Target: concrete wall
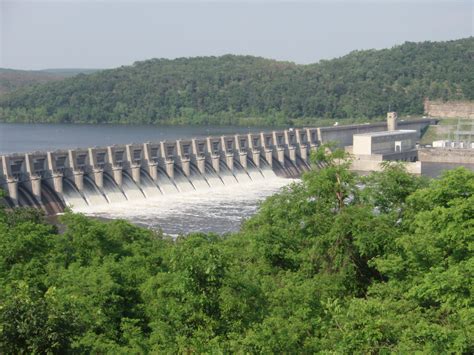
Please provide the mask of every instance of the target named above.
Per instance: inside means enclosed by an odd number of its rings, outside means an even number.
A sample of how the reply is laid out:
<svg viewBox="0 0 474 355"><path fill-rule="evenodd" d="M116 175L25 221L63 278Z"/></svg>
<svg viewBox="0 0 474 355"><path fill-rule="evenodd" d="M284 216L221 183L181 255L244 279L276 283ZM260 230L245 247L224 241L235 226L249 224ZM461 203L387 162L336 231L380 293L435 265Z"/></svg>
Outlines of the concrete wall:
<svg viewBox="0 0 474 355"><path fill-rule="evenodd" d="M372 140L371 153L381 154L397 152L397 149L399 146L400 152L411 150L415 148L416 136L416 132L412 131L403 132L397 131L393 132L400 132L396 134L385 135L377 136L379 135L372 136Z"/></svg>
<svg viewBox="0 0 474 355"><path fill-rule="evenodd" d="M320 127L317 129L319 142L323 144L330 142L335 142L340 147L349 146L353 145L353 135L356 134L374 132L383 131L387 130L387 126L386 122L381 122L379 123L370 124L354 125L341 126L325 127Z"/></svg>
<svg viewBox="0 0 474 355"><path fill-rule="evenodd" d="M474 164L474 149L466 149L444 148L423 148L418 151L418 159L422 162L449 163Z"/></svg>
<svg viewBox="0 0 474 355"><path fill-rule="evenodd" d="M474 101L452 101L444 102L439 100L433 101L427 99L424 103L424 110L426 114L434 117L449 118L467 118L474 119Z"/></svg>
<svg viewBox="0 0 474 355"><path fill-rule="evenodd" d="M428 126L437 124L440 120L429 118L431 119L425 119L409 120L399 121L398 124L398 129L401 130L415 130L417 139L420 139L422 135L426 130Z"/></svg>
<svg viewBox="0 0 474 355"><path fill-rule="evenodd" d="M352 162L351 170L362 172L383 171L382 165L382 161L372 160L367 160L357 159ZM421 162L408 162L404 163L406 168L408 172L413 174L420 175L421 173Z"/></svg>
<svg viewBox="0 0 474 355"><path fill-rule="evenodd" d="M372 137L368 135L354 135L353 140L352 152L353 154L362 155L371 155L372 153Z"/></svg>

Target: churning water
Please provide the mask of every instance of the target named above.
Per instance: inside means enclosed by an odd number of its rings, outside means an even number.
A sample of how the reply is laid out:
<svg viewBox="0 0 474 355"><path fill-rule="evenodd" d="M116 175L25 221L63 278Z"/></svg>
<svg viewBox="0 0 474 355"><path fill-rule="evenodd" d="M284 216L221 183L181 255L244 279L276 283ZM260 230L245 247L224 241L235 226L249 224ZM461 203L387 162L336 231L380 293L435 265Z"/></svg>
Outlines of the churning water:
<svg viewBox="0 0 474 355"><path fill-rule="evenodd" d="M174 236L191 232L213 232L221 234L238 230L243 220L255 213L260 202L295 180L274 176L265 179L229 185L224 185L182 193L174 193L162 195L146 199L126 201L121 203L107 204L77 208L73 208L73 210L92 216L104 218L122 218L137 224L155 229L161 229L166 233Z"/></svg>

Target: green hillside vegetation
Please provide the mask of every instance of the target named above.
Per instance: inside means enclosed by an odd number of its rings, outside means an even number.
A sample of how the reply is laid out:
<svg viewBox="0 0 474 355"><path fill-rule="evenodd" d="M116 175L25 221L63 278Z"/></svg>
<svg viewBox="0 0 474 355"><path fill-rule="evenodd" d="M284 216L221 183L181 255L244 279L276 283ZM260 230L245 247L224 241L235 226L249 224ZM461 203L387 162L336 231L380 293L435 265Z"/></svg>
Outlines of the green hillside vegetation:
<svg viewBox="0 0 474 355"><path fill-rule="evenodd" d="M38 84L47 83L47 82L60 80L65 77L59 74L37 71L16 70L0 68L0 96L16 90L21 88L28 87Z"/></svg>
<svg viewBox="0 0 474 355"><path fill-rule="evenodd" d="M65 77L70 77L75 76L79 74L91 74L99 71L102 69L96 69L76 68L49 68L47 69L42 69L41 72L49 73L54 74L61 75Z"/></svg>
<svg viewBox="0 0 474 355"><path fill-rule="evenodd" d="M0 68L0 96L21 88L31 87L35 85L61 80L65 78L74 76L80 73L89 74L98 70L92 69L56 69L34 70L19 70Z"/></svg>
<svg viewBox="0 0 474 355"><path fill-rule="evenodd" d="M248 56L227 55L220 57L179 58L174 60L158 59L137 62L132 65L76 77L57 82L22 89L0 98L0 120L11 122L138 123L171 124L283 124L295 122L304 123L313 122L317 119L371 119L383 116L389 108L403 115L423 114L423 98L474 100L474 37L443 42L406 43L389 49L356 51L343 57L308 65L302 65Z"/></svg>
<svg viewBox="0 0 474 355"><path fill-rule="evenodd" d="M347 170L349 161L341 150L325 156L321 149L315 158L324 168L307 173L302 180L265 201L257 214L245 223L240 232L224 236L196 233L173 240L161 234L120 221L104 222L69 213L63 216L64 232L60 233L35 212L27 209L0 212L0 352L6 354L29 353L274 353L380 354L387 353L473 354L474 350L474 257L474 173L462 168L445 173L440 179L429 181L407 174L401 165L387 165L384 172L361 178Z"/></svg>

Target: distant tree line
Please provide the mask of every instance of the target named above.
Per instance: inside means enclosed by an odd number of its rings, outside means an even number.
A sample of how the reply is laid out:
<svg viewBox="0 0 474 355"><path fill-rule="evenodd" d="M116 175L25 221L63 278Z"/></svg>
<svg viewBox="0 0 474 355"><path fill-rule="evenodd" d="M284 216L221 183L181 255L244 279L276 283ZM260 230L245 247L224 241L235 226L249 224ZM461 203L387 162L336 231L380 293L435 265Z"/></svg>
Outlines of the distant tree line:
<svg viewBox="0 0 474 355"><path fill-rule="evenodd" d="M448 100L455 99L474 100L474 36L465 39L443 42L406 43L390 49L355 51L343 57L308 65L301 65L249 56L236 56L181 58L173 60L153 59L110 70L105 70L88 75L80 75L60 81L22 88L0 98L0 120L10 122L132 123L175 124L284 124L290 122L310 122L316 118L361 119L381 117L390 108L403 115L423 114L423 98Z"/></svg>

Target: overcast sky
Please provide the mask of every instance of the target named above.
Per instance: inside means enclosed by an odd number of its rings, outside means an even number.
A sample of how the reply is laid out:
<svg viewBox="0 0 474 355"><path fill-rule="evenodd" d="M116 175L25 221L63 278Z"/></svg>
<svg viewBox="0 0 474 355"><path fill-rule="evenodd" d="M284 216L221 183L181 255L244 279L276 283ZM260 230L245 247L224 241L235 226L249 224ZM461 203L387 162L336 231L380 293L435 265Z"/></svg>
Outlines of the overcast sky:
<svg viewBox="0 0 474 355"><path fill-rule="evenodd" d="M473 35L474 0L451 1L433 0L325 1L279 1L275 0L235 1L203 1L199 0L177 1L111 1L80 1L76 0L48 1L0 0L0 67L23 69L68 68L108 68L131 64L135 61L158 57L167 58L232 54L248 54L301 63L309 63L340 56L356 49L385 48L408 41L439 40L456 39Z"/></svg>

